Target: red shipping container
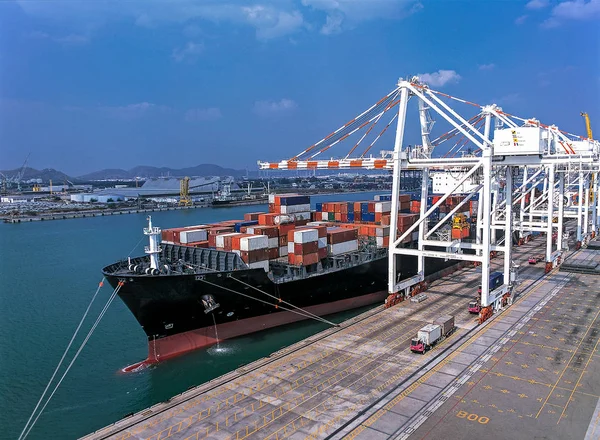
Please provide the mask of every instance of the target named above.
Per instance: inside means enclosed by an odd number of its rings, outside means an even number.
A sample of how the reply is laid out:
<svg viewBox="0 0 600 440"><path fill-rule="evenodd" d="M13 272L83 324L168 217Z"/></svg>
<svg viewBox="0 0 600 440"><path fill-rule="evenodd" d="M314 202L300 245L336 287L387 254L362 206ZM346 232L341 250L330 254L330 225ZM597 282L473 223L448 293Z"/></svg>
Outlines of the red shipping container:
<svg viewBox="0 0 600 440"><path fill-rule="evenodd" d="M269 204L268 207L268 213L276 213L277 211L277 210L273 204Z"/></svg>
<svg viewBox="0 0 600 440"><path fill-rule="evenodd" d="M280 247L285 246L287 246L288 242L288 238L287 235L283 235L279 237L279 245Z"/></svg>
<svg viewBox="0 0 600 440"><path fill-rule="evenodd" d="M282 236L287 236L288 232L295 229L295 224L291 223L287 223L289 224L280 224L278 227L279 235Z"/></svg>
<svg viewBox="0 0 600 440"><path fill-rule="evenodd" d="M304 255L308 254L315 253L318 251L318 243L319 242L315 241L314 242L300 243L294 243L294 254L299 255Z"/></svg>
<svg viewBox="0 0 600 440"><path fill-rule="evenodd" d="M187 244L187 246L190 246L200 248L208 248L209 246L209 242L207 241L201 241L197 242L192 242Z"/></svg>
<svg viewBox="0 0 600 440"><path fill-rule="evenodd" d="M345 214L349 213L348 212L348 204L347 202L344 202L340 203L340 213Z"/></svg>
<svg viewBox="0 0 600 440"><path fill-rule="evenodd" d="M370 213L374 213L375 211L375 202L373 201L369 201L368 204L368 212Z"/></svg>
<svg viewBox="0 0 600 440"><path fill-rule="evenodd" d="M358 237L358 231L355 227L351 229L343 228L334 228L327 230L327 244L336 244L357 239Z"/></svg>
<svg viewBox="0 0 600 440"><path fill-rule="evenodd" d="M346 213L341 213L341 221L344 222L348 222L348 214Z"/></svg>
<svg viewBox="0 0 600 440"><path fill-rule="evenodd" d="M247 221L258 221L259 215L264 213L262 212L250 212L252 213L248 213L244 214L244 220Z"/></svg>
<svg viewBox="0 0 600 440"><path fill-rule="evenodd" d="M327 257L327 253L328 251L327 247L322 248L318 249L318 256L320 260L325 258Z"/></svg>
<svg viewBox="0 0 600 440"><path fill-rule="evenodd" d="M279 248L271 248L268 250L268 254L269 260L275 259L279 258Z"/></svg>
<svg viewBox="0 0 600 440"><path fill-rule="evenodd" d="M298 226L304 226L310 221L308 220L296 220L295 224Z"/></svg>
<svg viewBox="0 0 600 440"><path fill-rule="evenodd" d="M273 238L278 237L279 233L279 229L275 226L248 226L247 229L250 229L251 233L255 235L267 235L268 238Z"/></svg>
<svg viewBox="0 0 600 440"><path fill-rule="evenodd" d="M247 263L252 263L260 261L265 261L269 259L269 254L268 249L261 249L250 251L240 251L240 256L243 261Z"/></svg>
<svg viewBox="0 0 600 440"><path fill-rule="evenodd" d="M340 222L341 222L341 214L340 212L336 212L335 215L335 221Z"/></svg>

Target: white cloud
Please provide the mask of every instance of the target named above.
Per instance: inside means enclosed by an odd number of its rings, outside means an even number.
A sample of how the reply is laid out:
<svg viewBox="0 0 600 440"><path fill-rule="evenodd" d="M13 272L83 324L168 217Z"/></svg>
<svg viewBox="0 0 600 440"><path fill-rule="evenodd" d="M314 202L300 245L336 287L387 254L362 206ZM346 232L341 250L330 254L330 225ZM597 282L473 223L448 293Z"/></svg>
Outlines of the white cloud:
<svg viewBox="0 0 600 440"><path fill-rule="evenodd" d="M535 10L542 9L548 6L549 3L548 0L531 0L526 4L526 8L529 9Z"/></svg>
<svg viewBox="0 0 600 440"><path fill-rule="evenodd" d="M210 108L196 108L188 110L185 115L185 121L189 122L214 121L220 119L222 116L220 109L215 107Z"/></svg>
<svg viewBox="0 0 600 440"><path fill-rule="evenodd" d="M540 26L547 29L555 28L559 26L566 20L585 21L600 19L600 0L572 0L570 1L563 1L553 7L550 17L543 21Z"/></svg>
<svg viewBox="0 0 600 440"><path fill-rule="evenodd" d="M478 69L481 70L491 70L495 69L496 65L493 63L489 63L487 64L482 64L478 66Z"/></svg>
<svg viewBox="0 0 600 440"><path fill-rule="evenodd" d="M272 101L268 100L255 102L253 110L257 115L262 116L267 116L279 114L289 112L297 108L297 104L293 100L284 98L279 101Z"/></svg>
<svg viewBox="0 0 600 440"><path fill-rule="evenodd" d="M518 17L515 20L515 24L519 25L524 24L528 17L528 15L523 15Z"/></svg>
<svg viewBox="0 0 600 440"><path fill-rule="evenodd" d="M301 0L302 5L310 8L315 11L326 13L325 22L322 26L320 32L325 35L339 33L345 29L354 27L361 22L377 19L401 19L406 17L421 10L423 6L421 2L417 0Z"/></svg>
<svg viewBox="0 0 600 440"><path fill-rule="evenodd" d="M553 16L559 19L584 20L591 20L596 18L600 18L600 0L591 0L587 1L583 0L574 0L572 1L565 1L560 3L553 8L552 13Z"/></svg>
<svg viewBox="0 0 600 440"><path fill-rule="evenodd" d="M176 48L173 50L172 57L178 62L186 60L194 60L197 56L203 52L204 48L204 43L196 43L189 41L184 47L180 48Z"/></svg>
<svg viewBox="0 0 600 440"><path fill-rule="evenodd" d="M54 36L49 34L45 32L38 31L34 31L29 34L29 38L40 39L44 39L65 45L71 45L71 46L88 44L89 40L89 37L85 35L71 34L66 35L62 36Z"/></svg>
<svg viewBox="0 0 600 440"><path fill-rule="evenodd" d="M276 9L262 6L242 7L248 23L256 28L256 37L260 40L267 40L287 35L296 32L303 24L303 16L297 11L286 12L284 11L277 11Z"/></svg>
<svg viewBox="0 0 600 440"><path fill-rule="evenodd" d="M343 16L335 14L336 15L328 15L326 18L326 22L321 29L321 33L325 35L329 35L333 34L340 33L342 30L341 26L343 21Z"/></svg>
<svg viewBox="0 0 600 440"><path fill-rule="evenodd" d="M438 70L437 72L420 74L417 75L421 81L429 85L434 87L438 87L443 86L447 84L456 83L462 78L456 71L452 70Z"/></svg>
<svg viewBox="0 0 600 440"><path fill-rule="evenodd" d="M137 119L151 113L160 112L166 112L171 111L169 107L146 102L139 103L131 104L123 106L102 106L97 108L102 112L108 116L118 119L127 120Z"/></svg>

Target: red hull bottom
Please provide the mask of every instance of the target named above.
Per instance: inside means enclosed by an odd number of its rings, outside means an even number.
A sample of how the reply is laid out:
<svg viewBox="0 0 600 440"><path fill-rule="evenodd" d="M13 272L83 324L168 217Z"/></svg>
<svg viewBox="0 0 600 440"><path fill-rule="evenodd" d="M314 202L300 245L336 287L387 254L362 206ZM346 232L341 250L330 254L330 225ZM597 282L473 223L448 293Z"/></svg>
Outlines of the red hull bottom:
<svg viewBox="0 0 600 440"><path fill-rule="evenodd" d="M195 350L217 344L216 332L220 341L307 319L300 315L290 312L280 312L270 315L259 316L218 325L216 331L214 327L206 327L151 341L148 344L148 359L124 368L123 372L137 371L148 366ZM320 316L335 313L378 303L382 303L388 293L384 291L357 297L309 307L305 309L313 314Z"/></svg>

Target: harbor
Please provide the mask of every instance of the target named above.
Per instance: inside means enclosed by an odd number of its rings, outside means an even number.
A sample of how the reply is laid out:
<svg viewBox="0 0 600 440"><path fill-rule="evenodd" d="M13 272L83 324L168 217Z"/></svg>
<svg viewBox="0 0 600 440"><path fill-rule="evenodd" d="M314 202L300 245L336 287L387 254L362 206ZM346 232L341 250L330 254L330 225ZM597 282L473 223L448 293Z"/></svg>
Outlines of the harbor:
<svg viewBox="0 0 600 440"><path fill-rule="evenodd" d="M597 359L599 314L596 295L587 295L595 280L594 275L578 276L556 270L545 276L543 266L527 266L527 257L543 243L534 241L515 250L515 257L522 266L521 281L514 304L481 325L466 309L478 282L476 268L463 268L432 283L423 302L406 301L387 309L379 307L273 354L122 420L90 435L86 439L166 438L181 439L217 438L222 439L259 438L406 438L418 430L419 439L436 427L445 416L458 434L466 429L480 430L490 436L490 427L504 426L507 416L526 426L530 418L541 418L542 429L552 432L562 420L570 427L575 416L580 427L575 438L583 438L587 429L597 429L592 418L599 391L593 386L583 391L581 384L598 383L599 373ZM410 340L421 326L441 314L454 314L457 331L423 357L409 351ZM567 256L567 260L582 259L600 263L600 252L581 249ZM504 438L506 434L495 430L491 438ZM523 435L514 438L531 438L523 429ZM443 438L438 432L430 438Z"/></svg>

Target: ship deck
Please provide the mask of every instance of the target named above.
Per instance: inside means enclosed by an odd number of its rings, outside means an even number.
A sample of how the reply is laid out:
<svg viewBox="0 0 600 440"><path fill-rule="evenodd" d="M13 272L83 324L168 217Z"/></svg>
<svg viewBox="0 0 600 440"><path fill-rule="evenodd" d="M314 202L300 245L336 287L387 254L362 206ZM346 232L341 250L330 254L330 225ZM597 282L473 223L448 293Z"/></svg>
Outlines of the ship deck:
<svg viewBox="0 0 600 440"><path fill-rule="evenodd" d="M475 294L479 282L475 268L465 268L437 281L426 291L427 299L421 303L405 302L386 310L381 306L343 323L340 328L332 328L129 417L89 435L86 439L114 439L141 438L155 440L170 439L283 439L350 438L371 439L404 438L545 438L572 439L597 438L600 434L600 320L600 294L597 287L599 276L553 271L545 277L543 263L529 266L526 258L541 250L546 241L538 240L514 249L515 260L521 264L521 282L515 304L478 326L475 315L468 315L467 304ZM454 314L458 330L423 356L409 351L410 340L422 326L442 314ZM582 250L570 254L567 258L600 261L600 251ZM494 260L492 270L499 266L500 260Z"/></svg>

